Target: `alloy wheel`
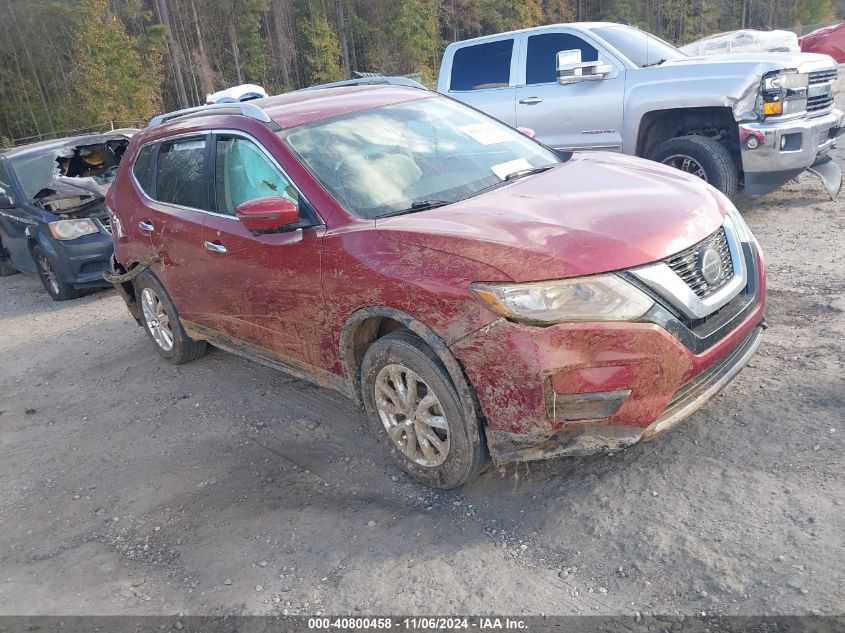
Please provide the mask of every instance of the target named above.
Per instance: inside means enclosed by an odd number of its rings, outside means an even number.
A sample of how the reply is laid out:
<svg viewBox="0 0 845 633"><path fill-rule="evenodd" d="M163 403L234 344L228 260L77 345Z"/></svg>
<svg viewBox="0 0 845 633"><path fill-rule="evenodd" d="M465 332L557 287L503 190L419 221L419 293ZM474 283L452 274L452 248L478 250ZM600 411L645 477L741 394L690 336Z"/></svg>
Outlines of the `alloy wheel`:
<svg viewBox="0 0 845 633"><path fill-rule="evenodd" d="M45 254L39 252L37 259L37 261L40 273L44 281L48 286L51 292L55 295L59 295L60 291L57 274L55 272L49 260Z"/></svg>
<svg viewBox="0 0 845 633"><path fill-rule="evenodd" d="M165 351L169 351L173 349L174 339L170 324L170 319L161 300L152 288L147 287L142 290L141 297L141 306L145 322L150 333L155 342Z"/></svg>
<svg viewBox="0 0 845 633"><path fill-rule="evenodd" d="M389 364L381 369L375 380L375 403L378 414L390 438L405 456L420 465L428 467L437 467L446 460L450 448L449 428L442 405L434 392L418 374L403 365Z"/></svg>
<svg viewBox="0 0 845 633"><path fill-rule="evenodd" d="M708 180L706 172L699 162L687 155L679 154L675 154L664 159L662 163L679 170L696 176L708 183Z"/></svg>

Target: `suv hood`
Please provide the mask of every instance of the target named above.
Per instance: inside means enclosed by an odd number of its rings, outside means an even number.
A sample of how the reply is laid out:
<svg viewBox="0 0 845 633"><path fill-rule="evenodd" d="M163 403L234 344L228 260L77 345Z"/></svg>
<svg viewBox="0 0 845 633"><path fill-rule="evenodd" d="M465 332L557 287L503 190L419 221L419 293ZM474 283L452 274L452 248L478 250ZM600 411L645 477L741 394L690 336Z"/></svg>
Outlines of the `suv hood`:
<svg viewBox="0 0 845 633"><path fill-rule="evenodd" d="M549 171L509 183L487 193L440 208L375 221L377 230L387 239L413 244L490 265L517 282L551 279L613 271L650 263L678 252L705 238L722 224L725 211L724 198L700 179L654 162L615 154L594 152L574 155L570 160Z"/></svg>

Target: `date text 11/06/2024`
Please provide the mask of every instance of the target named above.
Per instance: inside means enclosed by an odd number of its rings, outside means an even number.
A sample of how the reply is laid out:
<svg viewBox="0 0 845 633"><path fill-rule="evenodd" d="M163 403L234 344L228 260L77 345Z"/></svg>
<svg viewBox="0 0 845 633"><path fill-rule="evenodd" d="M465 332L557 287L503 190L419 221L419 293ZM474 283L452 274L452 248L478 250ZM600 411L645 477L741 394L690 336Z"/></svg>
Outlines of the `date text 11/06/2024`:
<svg viewBox="0 0 845 633"><path fill-rule="evenodd" d="M359 630L363 629L382 630L394 629L405 630L467 630L471 629L488 630L526 630L527 626L524 620L507 618L491 617L468 618L464 617L406 617L402 618L380 617L369 618L365 617L322 617L317 617L308 619L308 628L314 630L345 630L350 629Z"/></svg>

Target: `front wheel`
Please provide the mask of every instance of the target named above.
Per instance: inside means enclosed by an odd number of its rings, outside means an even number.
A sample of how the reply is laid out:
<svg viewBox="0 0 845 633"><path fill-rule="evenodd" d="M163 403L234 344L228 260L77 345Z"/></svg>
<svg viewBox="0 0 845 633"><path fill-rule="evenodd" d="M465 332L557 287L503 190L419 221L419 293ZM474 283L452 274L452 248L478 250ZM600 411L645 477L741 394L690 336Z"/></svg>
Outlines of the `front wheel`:
<svg viewBox="0 0 845 633"><path fill-rule="evenodd" d="M713 139L701 136L684 136L667 140L654 149L646 158L662 163L698 177L709 183L730 198L734 196L737 190L737 167L731 155L725 147Z"/></svg>
<svg viewBox="0 0 845 633"><path fill-rule="evenodd" d="M177 312L166 291L157 278L148 272L144 272L135 281L136 298L141 308L144 329L153 341L159 354L174 365L190 362L202 356L207 351L207 342L193 340L187 334L182 325Z"/></svg>
<svg viewBox="0 0 845 633"><path fill-rule="evenodd" d="M55 301L61 301L74 299L79 297L82 293L72 285L62 280L59 276L55 262L52 258L41 246L36 244L33 248L32 252L32 256L35 262L38 274L44 288L50 297Z"/></svg>
<svg viewBox="0 0 845 633"><path fill-rule="evenodd" d="M466 420L457 392L447 372L435 354L418 338L408 332L394 332L378 340L367 350L362 363L361 378L364 401L375 426L404 470L417 479L433 487L447 489L462 485L482 471L489 457L477 419Z"/></svg>

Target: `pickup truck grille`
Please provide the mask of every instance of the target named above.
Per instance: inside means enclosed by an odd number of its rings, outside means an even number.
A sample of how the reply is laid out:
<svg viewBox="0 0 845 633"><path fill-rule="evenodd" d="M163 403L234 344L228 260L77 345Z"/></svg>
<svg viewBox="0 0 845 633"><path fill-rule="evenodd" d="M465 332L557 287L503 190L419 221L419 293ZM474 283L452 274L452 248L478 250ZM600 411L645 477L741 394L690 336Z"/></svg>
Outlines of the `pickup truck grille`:
<svg viewBox="0 0 845 633"><path fill-rule="evenodd" d="M703 299L709 297L731 279L734 273L732 261L725 231L722 227L699 243L663 260L690 288L698 297ZM722 261L722 275L715 285L708 284L701 274L698 264L698 251L705 246L712 246L719 254Z"/></svg>
<svg viewBox="0 0 845 633"><path fill-rule="evenodd" d="M809 84L811 85L823 83L836 80L838 75L838 70L834 69L812 72L809 75Z"/></svg>
<svg viewBox="0 0 845 633"><path fill-rule="evenodd" d="M829 108L833 105L834 97L832 94L823 94L807 98L807 107L806 109L808 113L821 111Z"/></svg>

